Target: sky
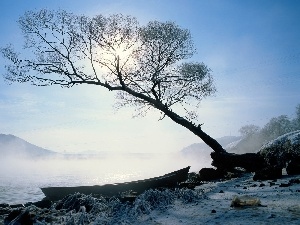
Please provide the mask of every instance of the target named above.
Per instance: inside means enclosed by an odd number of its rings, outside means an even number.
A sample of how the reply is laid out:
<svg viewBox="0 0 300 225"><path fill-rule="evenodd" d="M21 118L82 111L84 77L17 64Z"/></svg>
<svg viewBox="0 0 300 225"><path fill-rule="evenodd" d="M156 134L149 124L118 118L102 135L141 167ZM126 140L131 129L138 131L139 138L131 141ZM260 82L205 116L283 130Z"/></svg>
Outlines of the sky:
<svg viewBox="0 0 300 225"><path fill-rule="evenodd" d="M191 60L204 62L212 71L217 91L215 95L202 101L198 110L199 123L204 123L201 129L214 138L231 135L239 135L238 129L244 125L253 124L263 127L273 116L288 115L292 119L295 115L295 108L300 102L300 2L296 0L247 0L243 1L233 0L113 0L63 0L42 1L34 0L1 0L0 5L0 46L4 47L10 43L20 50L24 42L17 21L27 10L54 9L62 9L80 15L94 16L100 14L107 15L119 13L136 17L142 25L154 20L162 21L173 21L181 27L190 29L198 53ZM36 87L26 83L21 84L15 83L9 85L2 76L5 72L5 60L0 56L0 134L12 134L38 146L59 152L71 153L104 151L127 152L177 152L191 144L201 142L200 139L184 128L167 118L159 122L159 113L151 113L145 117L133 119L134 109L128 107L117 111L113 109L114 94L98 87L87 85L65 88L56 86L46 87Z"/></svg>

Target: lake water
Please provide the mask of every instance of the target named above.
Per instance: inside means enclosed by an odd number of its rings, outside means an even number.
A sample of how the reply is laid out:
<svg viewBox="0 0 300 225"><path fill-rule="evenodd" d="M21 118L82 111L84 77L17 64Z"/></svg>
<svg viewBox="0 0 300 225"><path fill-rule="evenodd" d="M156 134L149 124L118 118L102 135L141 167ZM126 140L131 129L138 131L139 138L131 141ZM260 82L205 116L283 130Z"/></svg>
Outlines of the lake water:
<svg viewBox="0 0 300 225"><path fill-rule="evenodd" d="M67 159L35 160L13 159L0 159L0 203L16 204L39 201L45 197L40 188L52 186L70 186L93 185L99 185L144 179L162 175L187 166L192 166L192 171L196 171L202 166L198 165L193 167L193 163L189 160L178 159L177 157L164 156L166 157L148 157L144 158L138 157L113 157L86 159Z"/></svg>

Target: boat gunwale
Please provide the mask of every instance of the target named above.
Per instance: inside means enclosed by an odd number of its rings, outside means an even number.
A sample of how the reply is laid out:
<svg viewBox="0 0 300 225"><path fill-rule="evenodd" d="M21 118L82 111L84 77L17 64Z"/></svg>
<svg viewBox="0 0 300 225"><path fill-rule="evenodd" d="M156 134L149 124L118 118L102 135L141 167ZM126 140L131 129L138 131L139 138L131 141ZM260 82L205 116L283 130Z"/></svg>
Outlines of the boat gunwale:
<svg viewBox="0 0 300 225"><path fill-rule="evenodd" d="M131 189L136 189L138 193L140 193L148 189L155 188L176 186L179 182L183 182L187 177L190 167L189 166L182 169L160 176L146 179L142 180L138 180L129 182L109 184L100 185L84 186L62 187L46 187L40 188L46 197L46 198L56 200L60 199L69 194L73 193L80 192L84 194L99 194L103 193L103 196L114 196L121 192L125 192Z"/></svg>

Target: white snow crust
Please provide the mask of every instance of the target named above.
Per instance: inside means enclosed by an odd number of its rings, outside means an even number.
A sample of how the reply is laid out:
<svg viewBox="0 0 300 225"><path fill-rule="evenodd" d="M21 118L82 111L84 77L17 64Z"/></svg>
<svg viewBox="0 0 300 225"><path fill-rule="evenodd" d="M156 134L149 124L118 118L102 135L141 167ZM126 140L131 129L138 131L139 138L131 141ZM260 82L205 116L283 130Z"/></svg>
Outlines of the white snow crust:
<svg viewBox="0 0 300 225"><path fill-rule="evenodd" d="M293 145L300 144L300 130L297 130L283 135L267 143L261 147L261 149L270 148L272 147L288 141Z"/></svg>

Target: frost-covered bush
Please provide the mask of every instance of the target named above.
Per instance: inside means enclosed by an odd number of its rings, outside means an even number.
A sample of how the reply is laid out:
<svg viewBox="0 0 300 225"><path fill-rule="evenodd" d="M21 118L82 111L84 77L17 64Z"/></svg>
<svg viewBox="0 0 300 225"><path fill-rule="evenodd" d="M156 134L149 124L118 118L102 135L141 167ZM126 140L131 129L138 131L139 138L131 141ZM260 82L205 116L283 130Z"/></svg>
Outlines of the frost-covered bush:
<svg viewBox="0 0 300 225"><path fill-rule="evenodd" d="M58 224L65 225L85 225L89 224L100 225L123 224L132 224L141 216L145 214L149 214L154 210L166 211L176 200L181 201L185 203L189 203L198 201L203 198L203 190L177 189L169 189L153 190L151 189L146 191L137 197L134 202L130 203L129 202L123 203L117 198L114 197L109 199L101 198L96 198L90 195L86 195L78 193L67 196L52 206L47 215L41 210L43 209L34 208L34 214L39 215L35 218L39 218L35 224L45 225L50 223L54 225Z"/></svg>
<svg viewBox="0 0 300 225"><path fill-rule="evenodd" d="M151 189L144 192L144 193L137 197L137 198L134 203L134 209L137 213L138 214L142 213L149 214L152 210L157 209L165 210L166 209L168 205L172 204L174 201L176 196L173 191L169 189L159 190L153 190Z"/></svg>
<svg viewBox="0 0 300 225"><path fill-rule="evenodd" d="M68 195L61 200L56 203L55 208L59 210L61 209L65 209L66 211L70 211L74 210L77 212L84 207L84 211L88 212L92 211L93 213L96 211L102 211L107 209L106 201L103 197L98 198L94 198L94 197L90 195L86 195L79 193L74 193L76 194L72 194Z"/></svg>
<svg viewBox="0 0 300 225"><path fill-rule="evenodd" d="M205 197L203 194L203 190L199 189L198 190L182 189L177 189L177 198L181 200L185 203L192 203L197 201Z"/></svg>
<svg viewBox="0 0 300 225"><path fill-rule="evenodd" d="M291 132L281 136L272 141L269 142L261 147L259 154L263 156L267 164L271 166L279 166L283 168L286 166L286 165L291 159L300 157L300 130L292 132Z"/></svg>

